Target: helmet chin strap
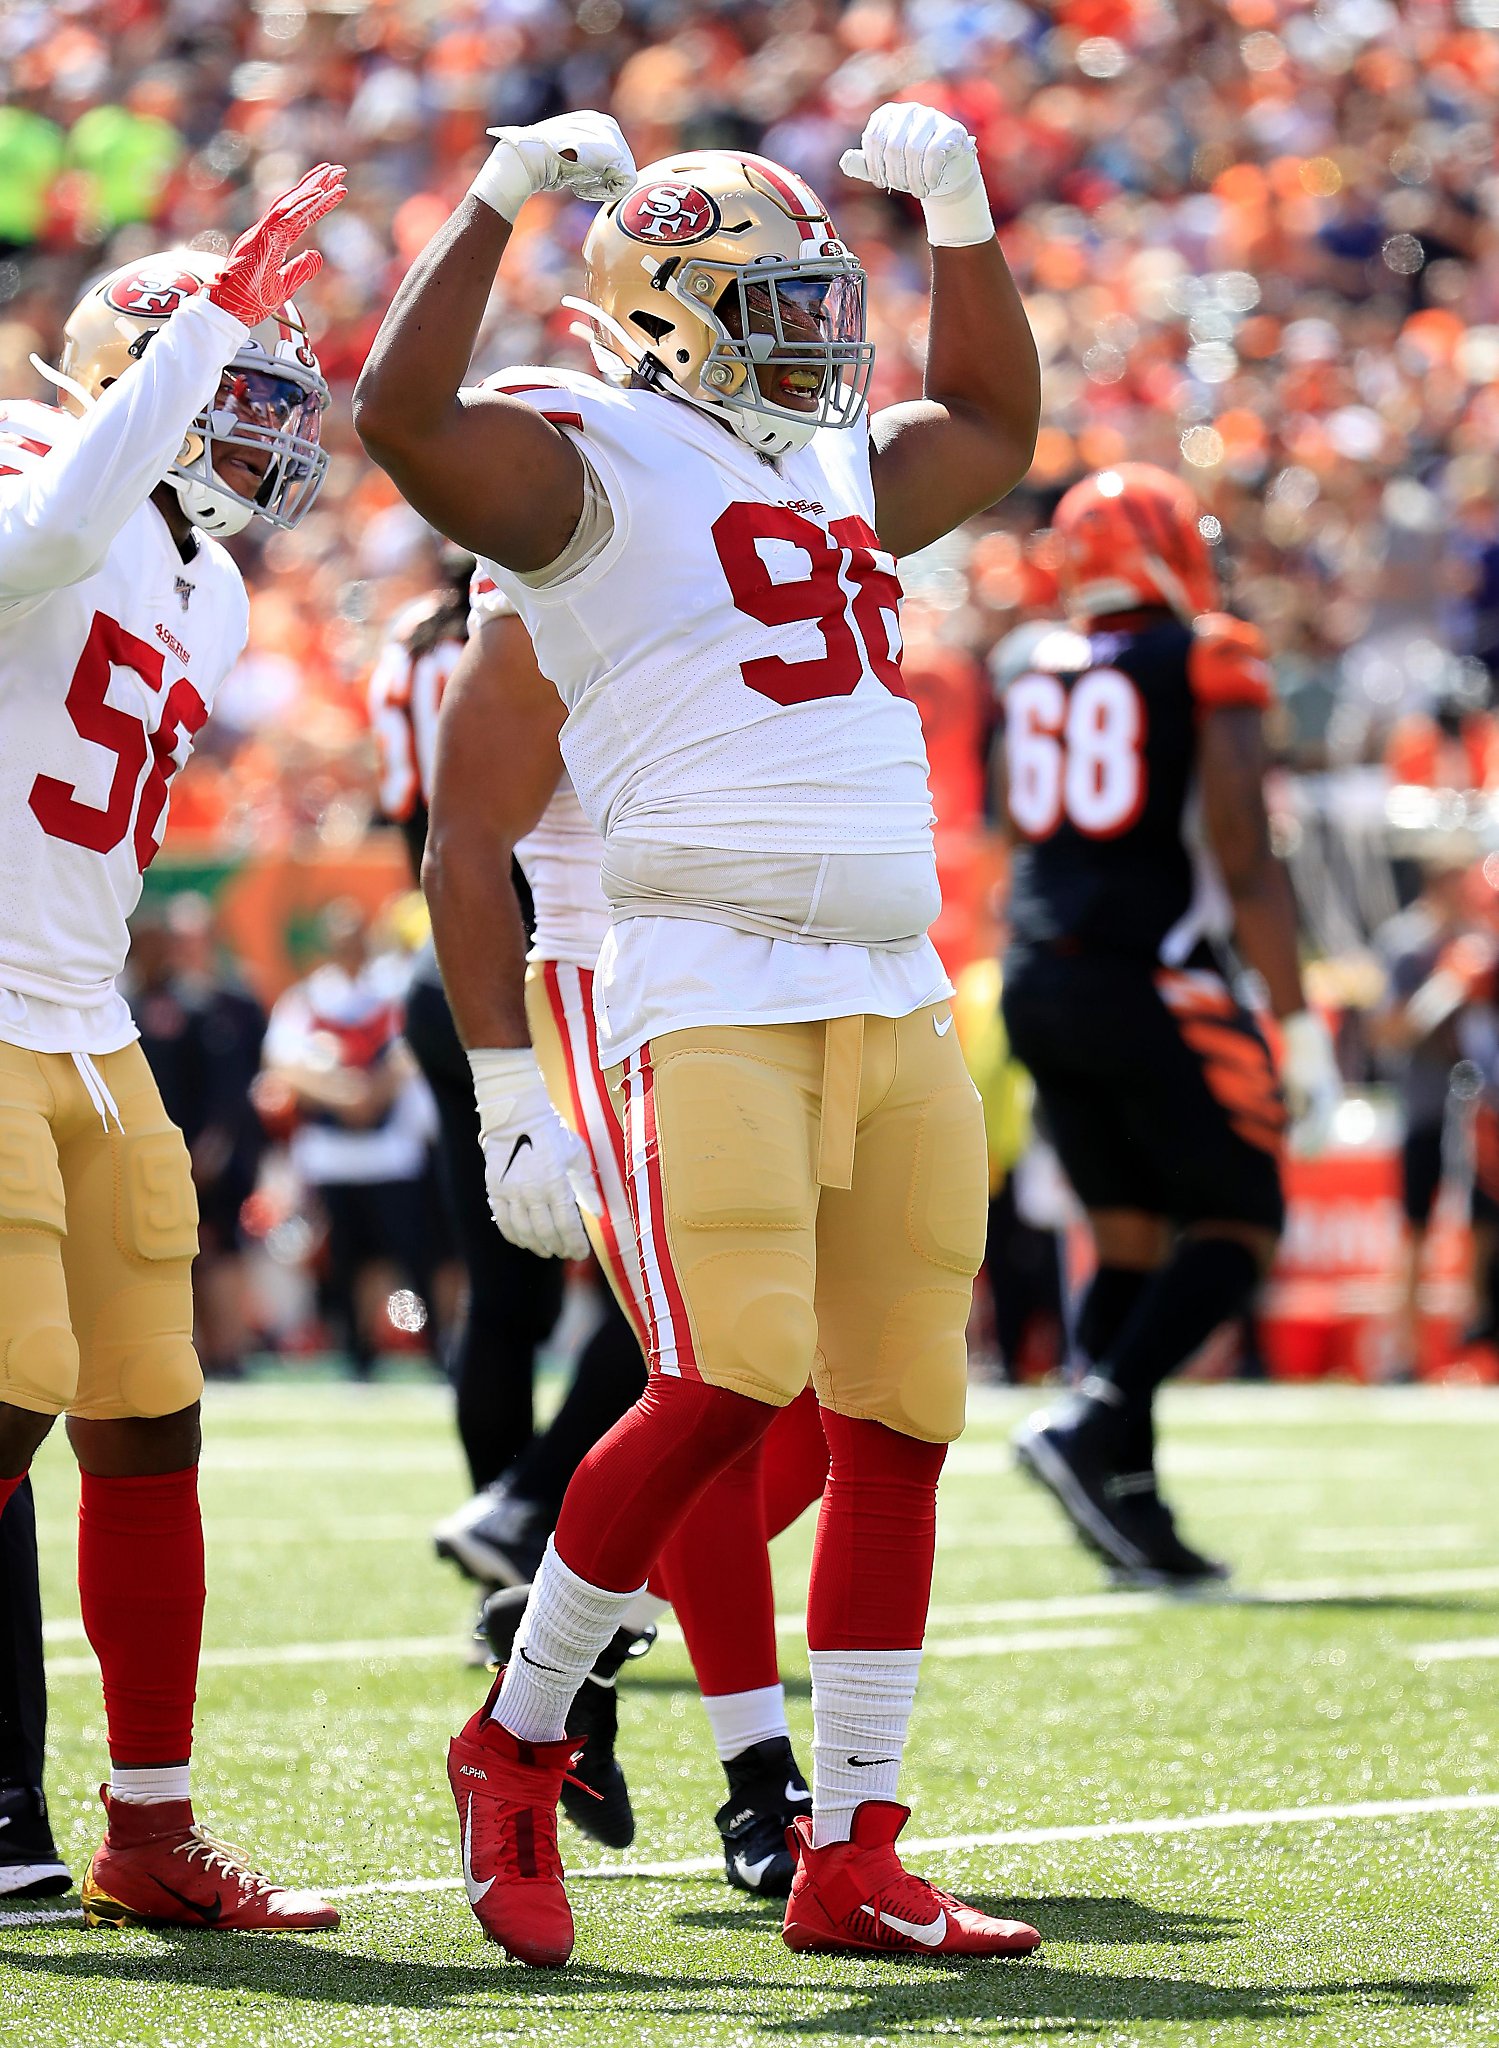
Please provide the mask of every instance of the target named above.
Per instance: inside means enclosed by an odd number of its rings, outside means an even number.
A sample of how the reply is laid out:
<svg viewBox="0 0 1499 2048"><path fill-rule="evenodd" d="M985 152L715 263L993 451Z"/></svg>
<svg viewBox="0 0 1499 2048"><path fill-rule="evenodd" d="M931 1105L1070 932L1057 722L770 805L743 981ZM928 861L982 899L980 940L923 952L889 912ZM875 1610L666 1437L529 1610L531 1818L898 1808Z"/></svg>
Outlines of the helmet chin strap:
<svg viewBox="0 0 1499 2048"><path fill-rule="evenodd" d="M34 351L28 359L31 366L39 375L59 390L71 396L86 413L97 403L97 397L76 381L59 370L45 363Z"/></svg>
<svg viewBox="0 0 1499 2048"><path fill-rule="evenodd" d="M254 516L254 508L229 493L219 491L196 480L187 480L172 474L167 480L171 484L182 510L191 523L213 538L226 538L241 532Z"/></svg>
<svg viewBox="0 0 1499 2048"><path fill-rule="evenodd" d="M581 322L572 323L571 334L589 343L602 374L611 375L610 363L618 363L625 370L649 376L653 373L685 402L726 425L757 454L775 458L806 448L818 428L815 420L769 420L751 408L737 407L731 399L708 399L686 391L654 353L641 347L614 318L585 299L564 295L560 304L588 315L597 324L593 329Z"/></svg>

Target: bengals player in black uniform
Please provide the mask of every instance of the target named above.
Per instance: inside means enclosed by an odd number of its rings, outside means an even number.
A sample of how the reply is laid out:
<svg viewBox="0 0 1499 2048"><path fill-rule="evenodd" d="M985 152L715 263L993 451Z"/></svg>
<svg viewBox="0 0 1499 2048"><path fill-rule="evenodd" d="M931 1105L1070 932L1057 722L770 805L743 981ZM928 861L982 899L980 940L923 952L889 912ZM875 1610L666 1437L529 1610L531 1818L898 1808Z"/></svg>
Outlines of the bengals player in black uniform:
<svg viewBox="0 0 1499 2048"><path fill-rule="evenodd" d="M1183 482L1148 464L1124 464L1075 485L1056 511L1066 622L1047 635L1005 693L1005 800L1015 844L1003 1007L1013 1049L1034 1076L1050 1135L1089 1218L1098 1264L1076 1324L1088 1376L1061 1407L1029 1420L1015 1440L1020 1465L1053 1493L1083 1538L1125 1582L1186 1586L1227 1575L1182 1540L1156 1486L1152 1409L1155 1390L1219 1325L1243 1310L1272 1257L1284 1217L1279 1164L1288 1111L1327 1117L1340 1086L1328 1033L1304 1005L1290 883L1270 848L1263 796L1262 714L1270 699L1270 672L1258 630L1217 610L1218 586L1193 495ZM1260 978L1283 1045L1279 1075L1262 1027L1233 991L1227 946Z"/></svg>

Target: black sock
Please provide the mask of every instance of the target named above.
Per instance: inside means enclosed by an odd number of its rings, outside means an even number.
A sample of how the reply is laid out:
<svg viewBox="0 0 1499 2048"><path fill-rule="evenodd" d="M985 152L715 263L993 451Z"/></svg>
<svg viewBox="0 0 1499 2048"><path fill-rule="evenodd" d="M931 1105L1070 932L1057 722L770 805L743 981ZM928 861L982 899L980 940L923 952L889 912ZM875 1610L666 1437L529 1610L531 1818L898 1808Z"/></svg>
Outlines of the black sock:
<svg viewBox="0 0 1499 2048"><path fill-rule="evenodd" d="M534 1439L507 1477L513 1493L539 1504L555 1522L564 1492L577 1466L598 1441L639 1398L646 1382L646 1365L631 1327L611 1295L607 1298L603 1320L580 1354L572 1386L546 1431Z"/></svg>
<svg viewBox="0 0 1499 2048"><path fill-rule="evenodd" d="M1102 1264L1095 1270L1077 1315L1075 1333L1077 1347L1090 1364L1095 1366L1107 1356L1135 1308L1145 1288L1155 1276L1153 1270L1138 1270Z"/></svg>
<svg viewBox="0 0 1499 2048"><path fill-rule="evenodd" d="M1118 1470L1149 1470L1153 1456L1151 1406L1156 1389L1183 1365L1216 1328L1242 1310L1259 1282L1259 1265L1252 1251L1240 1241L1223 1237L1182 1237L1166 1264L1153 1275L1094 1377L1116 1392Z"/></svg>

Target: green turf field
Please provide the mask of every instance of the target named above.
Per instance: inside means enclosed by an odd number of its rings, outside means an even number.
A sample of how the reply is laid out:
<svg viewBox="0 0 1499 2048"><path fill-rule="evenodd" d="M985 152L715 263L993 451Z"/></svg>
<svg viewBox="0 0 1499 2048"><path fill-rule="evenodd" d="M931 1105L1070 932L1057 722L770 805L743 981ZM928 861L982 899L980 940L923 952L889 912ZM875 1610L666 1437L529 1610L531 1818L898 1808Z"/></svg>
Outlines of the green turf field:
<svg viewBox="0 0 1499 2048"><path fill-rule="evenodd" d="M1168 1402L1166 1467L1193 1533L1237 1560L1245 1600L1187 1605L1106 1593L1049 1506L1009 1470L1005 1436L1026 1399L985 1394L947 1473L934 1612L906 1779L913 1865L968 1896L1036 1921L1047 1943L1034 1961L965 1967L793 1957L779 1945L776 1913L723 1886L710 1816L722 1790L680 1645L669 1634L628 1680L621 1749L641 1817L634 1874L566 1831L579 1945L566 1972L528 1974L482 1943L461 1892L442 1750L480 1688L455 1654L466 1605L454 1573L431 1560L426 1529L461 1490L444 1400L429 1387L296 1387L281 1381L211 1395L205 1480L210 1588L197 1769L198 1812L273 1869L342 1895L344 1928L321 1938L83 1933L72 1905L0 1909L0 2041L38 2047L492 2043L822 2044L948 2037L1098 2048L1280 2048L1280 2044L1407 2048L1499 2042L1499 1702L1499 1397L1472 1392L1183 1390ZM79 1876L98 1832L103 1719L70 1579L75 1485L59 1442L37 1467L53 1676L51 1791L59 1840ZM809 1539L805 1525L776 1545L794 1732L807 1756L807 1666L798 1624Z"/></svg>

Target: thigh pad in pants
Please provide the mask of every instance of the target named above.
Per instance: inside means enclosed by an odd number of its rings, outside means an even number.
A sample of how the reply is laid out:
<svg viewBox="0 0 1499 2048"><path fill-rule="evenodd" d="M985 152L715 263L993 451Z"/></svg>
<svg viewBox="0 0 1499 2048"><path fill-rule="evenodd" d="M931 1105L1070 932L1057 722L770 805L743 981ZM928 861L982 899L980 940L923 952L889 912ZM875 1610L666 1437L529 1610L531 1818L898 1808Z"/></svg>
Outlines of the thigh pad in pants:
<svg viewBox="0 0 1499 2048"><path fill-rule="evenodd" d="M989 1173L982 1110L942 1004L897 1020L868 1018L852 1187L823 1191L817 1232L819 1358L814 1372L820 1399L835 1412L870 1419L924 1441L947 1442L962 1432L966 1400L967 1364L966 1333L974 1278L984 1254Z"/></svg>
<svg viewBox="0 0 1499 2048"><path fill-rule="evenodd" d="M193 1312L191 1269L197 1246L197 1203L185 1141L167 1117L140 1048L134 1044L97 1062L119 1106L124 1131L88 1127L60 1149L69 1220L64 1255L73 1322L80 1353L78 1391L72 1412L88 1419L148 1418L173 1413L193 1404L202 1392L202 1374L192 1342Z"/></svg>
<svg viewBox="0 0 1499 2048"><path fill-rule="evenodd" d="M44 1109L51 1101L36 1055L5 1045L0 1048L0 1401L37 1413L56 1414L72 1405L78 1386L79 1356L71 1325L62 1257L66 1218L63 1184L52 1130Z"/></svg>
<svg viewBox="0 0 1499 2048"><path fill-rule="evenodd" d="M814 1306L816 1099L813 1087L821 1072L821 1026L778 1025L691 1029L662 1035L612 1075L623 1095L627 1171L650 1313L652 1363L656 1370L682 1373L780 1407L796 1397L807 1383L816 1346Z"/></svg>

